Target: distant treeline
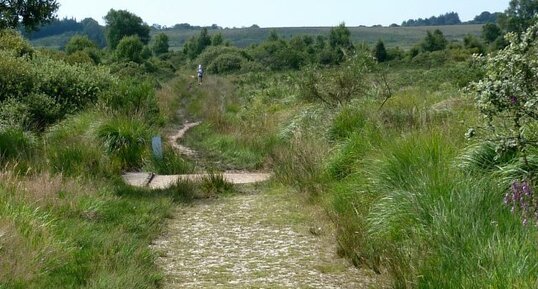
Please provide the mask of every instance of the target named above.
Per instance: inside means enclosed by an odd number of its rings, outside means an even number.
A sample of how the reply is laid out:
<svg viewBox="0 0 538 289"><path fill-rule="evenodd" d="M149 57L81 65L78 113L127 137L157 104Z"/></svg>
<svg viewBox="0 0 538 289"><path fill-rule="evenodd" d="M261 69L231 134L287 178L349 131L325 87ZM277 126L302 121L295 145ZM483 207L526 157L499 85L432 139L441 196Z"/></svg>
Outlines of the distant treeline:
<svg viewBox="0 0 538 289"><path fill-rule="evenodd" d="M405 27L416 26L439 26L446 25L469 24L479 24L496 23L498 16L502 14L501 12L492 13L485 11L478 15L472 20L467 22L462 22L459 17L458 13L452 12L447 13L437 16L433 16L429 18L424 19L420 18L416 19L410 19L403 22L401 26Z"/></svg>
<svg viewBox="0 0 538 289"><path fill-rule="evenodd" d="M56 19L49 23L39 28L39 30L25 35L30 39L36 39L68 33L86 35L96 44L101 47L106 47L106 41L104 33L104 27L100 25L97 21L91 18L87 18L79 22L75 19L71 18L64 18L62 19Z"/></svg>

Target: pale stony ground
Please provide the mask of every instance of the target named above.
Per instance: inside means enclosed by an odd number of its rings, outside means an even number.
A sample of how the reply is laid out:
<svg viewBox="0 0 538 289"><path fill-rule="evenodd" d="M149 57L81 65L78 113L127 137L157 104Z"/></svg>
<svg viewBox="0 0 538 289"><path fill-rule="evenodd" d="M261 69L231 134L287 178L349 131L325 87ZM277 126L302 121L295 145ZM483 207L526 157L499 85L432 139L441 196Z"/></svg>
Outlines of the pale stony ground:
<svg viewBox="0 0 538 289"><path fill-rule="evenodd" d="M260 193L241 194L210 200L198 201L192 204L179 207L168 224L168 232L153 243L153 248L161 254L157 262L166 273L164 288L170 289L177 288L377 288L375 273L365 270L359 270L337 256L333 228L319 214L315 215L286 192L266 192Z"/></svg>
<svg viewBox="0 0 538 289"><path fill-rule="evenodd" d="M222 175L228 181L235 184L243 184L242 190L248 192L207 200L200 200L190 204L179 206L167 225L167 232L152 244L152 248L159 253L158 264L166 274L163 284L164 289L187 288L367 288L380 288L380 278L369 270L359 270L336 255L336 243L332 224L319 209L307 206L297 196L283 190L270 189L257 184L271 179L270 173L228 172ZM180 179L198 180L208 174L161 176L148 173L128 173L123 176L126 182L135 186L154 188L165 188ZM169 139L174 148L184 155L193 156L196 152L177 143L187 131L200 123L187 123ZM246 188L244 184L253 184Z"/></svg>

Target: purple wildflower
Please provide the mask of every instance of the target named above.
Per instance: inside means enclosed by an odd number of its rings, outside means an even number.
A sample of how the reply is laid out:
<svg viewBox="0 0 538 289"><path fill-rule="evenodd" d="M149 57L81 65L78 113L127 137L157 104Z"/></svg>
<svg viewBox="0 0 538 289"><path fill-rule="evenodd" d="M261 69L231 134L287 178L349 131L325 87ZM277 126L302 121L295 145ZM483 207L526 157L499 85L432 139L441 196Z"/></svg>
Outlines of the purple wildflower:
<svg viewBox="0 0 538 289"><path fill-rule="evenodd" d="M511 104L513 105L517 105L518 101L517 97L515 96L511 96L510 99Z"/></svg>

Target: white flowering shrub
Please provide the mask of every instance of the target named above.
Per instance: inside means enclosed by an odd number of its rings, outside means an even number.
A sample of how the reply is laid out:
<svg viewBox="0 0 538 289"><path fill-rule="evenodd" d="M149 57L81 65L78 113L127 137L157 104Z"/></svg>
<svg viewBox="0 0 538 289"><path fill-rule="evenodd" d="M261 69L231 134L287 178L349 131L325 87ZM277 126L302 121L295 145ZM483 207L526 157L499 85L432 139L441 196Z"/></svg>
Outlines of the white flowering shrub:
<svg viewBox="0 0 538 289"><path fill-rule="evenodd" d="M508 151L512 151L521 157L519 161L509 163L501 168L499 174L507 181L511 183L504 198L505 204L511 207L512 213L520 215L525 225L531 221L538 226L538 197L534 189L537 181L535 172L538 168L538 160L534 148L538 147L538 104L538 23L530 27L523 35L510 34L506 36L510 44L504 49L495 54L487 56L478 56L477 60L483 64L486 72L483 79L470 85L468 89L475 95L478 107L485 119L488 127L486 141L495 144L498 159Z"/></svg>

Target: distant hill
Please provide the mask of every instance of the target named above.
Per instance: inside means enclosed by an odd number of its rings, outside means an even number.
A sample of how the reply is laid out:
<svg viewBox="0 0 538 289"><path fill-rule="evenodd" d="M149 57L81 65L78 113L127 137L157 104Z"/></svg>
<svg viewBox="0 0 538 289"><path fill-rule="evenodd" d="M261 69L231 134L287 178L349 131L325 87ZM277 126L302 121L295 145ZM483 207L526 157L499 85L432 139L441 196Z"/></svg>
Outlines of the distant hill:
<svg viewBox="0 0 538 289"><path fill-rule="evenodd" d="M352 40L357 43L363 42L373 46L380 39L384 41L386 46L391 47L398 46L402 48L409 48L422 40L425 36L428 30L432 31L436 29L440 29L448 40L462 40L466 34L480 35L481 31L482 25L453 25L449 26L408 27L348 27L351 33ZM287 28L247 28L227 29L209 30L209 34L221 33L226 40L239 47L244 47L261 42L266 39L274 29L282 38L290 38L294 36L311 35L309 36L328 35L331 27L289 27ZM170 46L175 49L182 47L186 40L200 32L197 30L167 29L159 31L167 34L170 39Z"/></svg>
<svg viewBox="0 0 538 289"><path fill-rule="evenodd" d="M362 42L373 46L379 39L383 40L386 46L393 47L409 48L422 40L426 36L426 31L431 30L440 29L448 40L462 40L466 34L480 35L482 25L476 24L461 25L433 26L405 27L348 27L351 32L352 40L358 44ZM267 38L273 29L283 38L289 38L299 35L309 35L313 36L322 35L328 35L331 27L299 27L277 28L261 28L251 27L249 28L221 29L209 29L209 34L222 33L224 39L239 47L246 47L252 44L256 44L261 42ZM169 28L159 30L153 29L152 34L163 32L169 36L171 49L175 50L180 49L189 38L199 33L200 29ZM63 47L68 40L73 34L72 32L32 40L33 45L42 47L55 48Z"/></svg>

